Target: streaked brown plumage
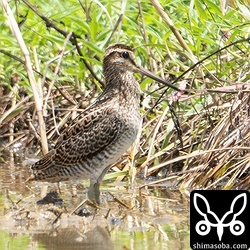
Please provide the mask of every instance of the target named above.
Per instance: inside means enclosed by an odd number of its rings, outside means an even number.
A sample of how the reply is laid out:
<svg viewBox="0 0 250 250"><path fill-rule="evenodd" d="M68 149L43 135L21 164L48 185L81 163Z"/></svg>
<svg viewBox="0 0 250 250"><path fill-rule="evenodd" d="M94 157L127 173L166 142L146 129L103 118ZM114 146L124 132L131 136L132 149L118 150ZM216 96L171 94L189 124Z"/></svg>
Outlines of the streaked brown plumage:
<svg viewBox="0 0 250 250"><path fill-rule="evenodd" d="M135 139L141 123L141 118L139 110L140 94L140 88L138 83L134 77L132 72L139 72L167 85L177 90L179 89L137 65L134 60L134 53L132 48L122 44L116 44L108 47L105 52L103 63L103 71L106 87L102 94L97 98L95 102L74 119L70 125L62 132L54 149L47 154L40 160L31 166L32 175L28 180L56 182L74 179L90 179L89 198L99 203L99 184L111 165L116 162L123 153L131 146Z"/></svg>

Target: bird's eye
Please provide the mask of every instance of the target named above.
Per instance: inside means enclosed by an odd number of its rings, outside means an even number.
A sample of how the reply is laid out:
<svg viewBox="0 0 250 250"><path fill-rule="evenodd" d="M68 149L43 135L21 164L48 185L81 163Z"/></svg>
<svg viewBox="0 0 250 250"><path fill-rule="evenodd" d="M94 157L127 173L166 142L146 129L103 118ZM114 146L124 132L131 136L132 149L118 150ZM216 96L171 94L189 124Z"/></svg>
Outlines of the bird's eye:
<svg viewBox="0 0 250 250"><path fill-rule="evenodd" d="M122 55L122 57L126 59L129 58L129 53L127 52L123 52Z"/></svg>

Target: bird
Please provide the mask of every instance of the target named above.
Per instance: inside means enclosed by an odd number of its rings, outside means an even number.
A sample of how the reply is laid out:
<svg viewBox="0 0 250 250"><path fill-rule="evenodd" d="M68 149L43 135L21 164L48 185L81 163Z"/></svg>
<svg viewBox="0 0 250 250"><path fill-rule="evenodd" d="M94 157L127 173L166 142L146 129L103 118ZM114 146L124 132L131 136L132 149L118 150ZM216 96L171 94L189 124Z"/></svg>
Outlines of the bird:
<svg viewBox="0 0 250 250"><path fill-rule="evenodd" d="M133 48L125 44L117 43L108 46L105 51L103 59L103 74L105 86L103 91L92 104L83 111L63 130L56 143L55 147L42 158L30 167L31 174L27 181L34 181L57 182L79 179L90 179L90 184L88 192L88 199L100 205L100 183L104 176L110 168L131 146L135 140L141 125L142 119L140 112L140 86L133 73L139 73L162 83L175 90L180 91L177 87L140 66L136 62Z"/></svg>

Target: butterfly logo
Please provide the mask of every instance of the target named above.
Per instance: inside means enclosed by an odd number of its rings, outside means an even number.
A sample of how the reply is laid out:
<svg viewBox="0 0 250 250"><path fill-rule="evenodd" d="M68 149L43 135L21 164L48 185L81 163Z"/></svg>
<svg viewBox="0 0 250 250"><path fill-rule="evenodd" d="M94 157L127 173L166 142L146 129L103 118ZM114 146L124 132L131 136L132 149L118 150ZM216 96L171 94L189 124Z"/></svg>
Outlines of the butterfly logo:
<svg viewBox="0 0 250 250"><path fill-rule="evenodd" d="M245 230L245 226L242 221L236 219L243 212L246 207L247 203L247 197L246 193L240 194L234 198L231 204L230 209L223 215L221 219L212 211L211 212L210 206L206 198L202 195L198 193L195 193L193 199L193 203L196 210L204 219L201 220L196 224L195 229L198 234L202 236L208 235L212 227L217 228L217 234L220 242L221 242L225 227L229 227L231 233L236 236L243 234ZM243 201L242 207L237 211L238 205ZM230 222L224 222L230 219L231 218ZM198 202L200 206L199 208ZM237 203L237 207L235 206ZM239 200L244 199L241 201ZM202 205L203 202L203 206L200 205Z"/></svg>

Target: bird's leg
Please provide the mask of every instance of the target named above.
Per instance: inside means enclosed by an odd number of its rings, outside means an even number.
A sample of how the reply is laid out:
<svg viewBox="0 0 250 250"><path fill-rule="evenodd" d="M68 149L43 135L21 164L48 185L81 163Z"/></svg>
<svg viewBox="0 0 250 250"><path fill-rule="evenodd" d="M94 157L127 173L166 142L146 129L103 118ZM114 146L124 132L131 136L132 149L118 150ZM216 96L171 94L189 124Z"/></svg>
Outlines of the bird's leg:
<svg viewBox="0 0 250 250"><path fill-rule="evenodd" d="M90 186L88 192L88 196L89 200L90 200L95 203L100 204L100 191L99 189L100 185L99 181L93 178L90 178Z"/></svg>
<svg viewBox="0 0 250 250"><path fill-rule="evenodd" d="M98 204L100 204L100 183L102 180L104 176L107 172L109 170L110 166L106 168L105 168L101 174L98 178L92 177L90 179L90 185L88 193L88 198L92 201Z"/></svg>

